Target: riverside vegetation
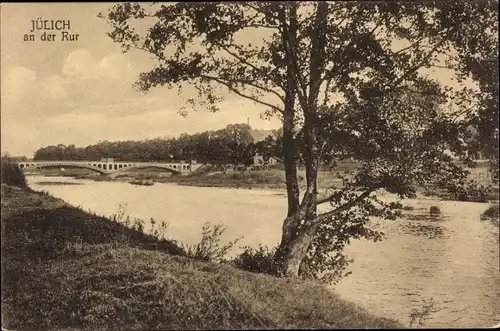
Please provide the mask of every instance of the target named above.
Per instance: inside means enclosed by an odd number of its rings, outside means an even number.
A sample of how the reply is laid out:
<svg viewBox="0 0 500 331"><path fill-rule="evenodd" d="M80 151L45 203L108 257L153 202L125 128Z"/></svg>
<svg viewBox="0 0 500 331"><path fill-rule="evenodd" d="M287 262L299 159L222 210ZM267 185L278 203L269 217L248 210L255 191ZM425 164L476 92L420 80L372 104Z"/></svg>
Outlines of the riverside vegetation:
<svg viewBox="0 0 500 331"><path fill-rule="evenodd" d="M310 281L283 279L243 270L265 271L266 249L248 249L232 261L224 259L225 254L237 241L220 246L219 239L224 229L219 225L202 228L202 239L198 244L189 246L166 238L167 223L157 224L152 219L153 231L149 234L144 233L144 221L127 218L121 209L111 220L71 206L43 192L34 192L22 183L8 185L10 178L23 174L6 170L11 168L2 166L1 206L2 234L2 325L8 329L37 330L57 329L62 330L89 329L111 330L122 329L168 329L313 328L391 328L402 327L397 321L374 316L353 304L343 300L320 284Z"/></svg>
<svg viewBox="0 0 500 331"><path fill-rule="evenodd" d="M185 176L178 176L167 173L163 170L154 168L135 169L112 176L102 175L86 169L68 168L63 172L58 169L39 169L38 172L46 176L64 176L101 181L146 181L161 183L173 183L186 186L209 187L221 187L247 189L267 189L286 190L286 180L284 171L281 164L265 169L236 171L230 170L222 171L219 166L207 164L201 167L196 171ZM432 196L448 200L480 202L487 202L491 200L498 200L498 186L494 186L492 180L488 178L489 164L482 162L477 167L470 177L481 185L481 189L471 186L463 190L452 193L436 186L419 187L418 193L427 196ZM342 187L342 180L333 174L328 168L318 171L318 189L321 195L328 189ZM342 175L354 170L356 166L353 162L345 161L337 165L335 172ZM299 188L306 189L305 170L298 170Z"/></svg>

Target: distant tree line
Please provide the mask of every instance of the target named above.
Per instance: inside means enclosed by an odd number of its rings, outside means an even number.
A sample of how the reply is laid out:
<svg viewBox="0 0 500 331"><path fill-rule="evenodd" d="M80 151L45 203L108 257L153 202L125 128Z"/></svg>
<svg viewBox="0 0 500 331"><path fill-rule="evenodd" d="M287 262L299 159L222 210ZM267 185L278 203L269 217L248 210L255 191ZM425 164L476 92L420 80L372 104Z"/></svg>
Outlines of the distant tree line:
<svg viewBox="0 0 500 331"><path fill-rule="evenodd" d="M184 133L177 138L158 138L139 141L123 141L113 142L105 141L84 147L77 147L73 144L69 145L60 144L40 148L35 152L34 160L81 160L98 161L102 158L113 158L118 161L155 162L166 162L195 160L200 163L218 165L226 165L230 164L235 167L239 165L250 166L253 162L253 158L257 153L262 156L266 163L271 157L283 159L283 140L282 129L272 130L271 134L258 141L251 135L253 131L248 124L230 124L223 129L198 133L192 135ZM299 167L304 165L304 159L301 151L304 147L303 132L299 131L294 134L294 140L299 150L296 162ZM327 167L333 163L332 155L336 150L335 146L324 145L321 164ZM473 137L469 144L475 146L477 139L477 134L472 132ZM475 154L472 158L480 158L482 153L477 149L473 149ZM346 137L337 137L340 141Z"/></svg>
<svg viewBox="0 0 500 331"><path fill-rule="evenodd" d="M261 141L255 141L251 133L251 127L246 124L230 124L223 129L198 133L191 135L184 133L177 138L163 139L159 138L141 141L127 141L111 142L105 141L84 147L76 147L72 144L67 146L62 144L44 147L36 151L34 160L82 160L97 161L103 158L114 158L115 160L145 162L151 161L164 162L184 160L195 160L200 163L206 163L219 165L224 164L238 165L242 164L247 166L253 163L253 156L259 152L265 159L272 156L279 157L280 153L281 139L279 131Z"/></svg>

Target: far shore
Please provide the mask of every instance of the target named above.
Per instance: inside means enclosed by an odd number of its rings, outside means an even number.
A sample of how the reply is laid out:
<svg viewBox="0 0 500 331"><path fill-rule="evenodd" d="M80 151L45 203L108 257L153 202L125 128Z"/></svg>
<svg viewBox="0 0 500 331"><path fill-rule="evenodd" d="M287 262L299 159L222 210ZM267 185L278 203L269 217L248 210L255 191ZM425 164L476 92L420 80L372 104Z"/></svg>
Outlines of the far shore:
<svg viewBox="0 0 500 331"><path fill-rule="evenodd" d="M228 188L243 189L270 190L286 193L286 187L284 171L279 169L235 171L230 170L225 172L207 170L185 175L176 175L156 169L147 169L139 171L131 171L106 175L99 174L85 169L66 169L62 171L58 169L43 169L35 173L30 173L50 177L68 177L98 181L104 181L127 182L136 185L140 185L142 181L145 185L152 185L156 183L172 183L183 186ZM462 200L436 187L418 188L417 196L450 200L484 202L497 202L499 198L498 186L491 186L491 192L480 199ZM324 193L330 188L337 189L341 187L341 183L331 171L319 171L318 176L318 185L320 194ZM298 174L300 190L305 189L305 172L299 170ZM484 175L477 181L482 185L487 186L493 184L484 180ZM56 181L47 181L49 185L58 185Z"/></svg>

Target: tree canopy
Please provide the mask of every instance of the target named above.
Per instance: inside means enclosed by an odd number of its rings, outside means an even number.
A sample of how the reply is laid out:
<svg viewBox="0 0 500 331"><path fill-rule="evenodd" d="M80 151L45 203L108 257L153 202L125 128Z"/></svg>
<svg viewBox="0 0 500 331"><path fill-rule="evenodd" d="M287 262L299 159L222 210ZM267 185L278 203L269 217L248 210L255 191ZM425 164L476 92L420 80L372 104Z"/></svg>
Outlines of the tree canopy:
<svg viewBox="0 0 500 331"><path fill-rule="evenodd" d="M67 145L48 146L38 149L35 153L34 160L99 160L103 158L113 158L117 160L130 161L155 162L161 161L165 162L185 160L183 161L195 160L200 163L207 163L219 165L234 164L248 164L252 162L252 158L256 151L264 151L262 144L254 141L251 127L246 124L230 124L223 129L203 132L194 134L183 134L176 138L159 138L142 141L126 141L110 142L106 141L84 147L75 147L75 145Z"/></svg>
<svg viewBox="0 0 500 331"><path fill-rule="evenodd" d="M154 4L117 4L103 16L112 28L108 35L126 51L139 50L153 56L157 62L151 70L141 74L135 86L143 91L162 86L181 89L186 83L196 88L199 96L186 99L188 106L216 111L226 91L261 105L266 116L278 116L282 121L284 163L287 186L288 208L280 244L275 255L276 274L289 276L323 274L324 267L338 263L338 253L351 237L380 238L380 234L366 229L369 216L394 217L393 208L376 197L375 193L382 190L404 197L414 196L416 185L432 182L450 183L449 188L465 185L467 172L456 164L456 159L472 165L468 154L471 118L490 119L490 109L480 97L472 101L473 89L447 86L428 73L430 69L443 66L461 71L483 86L479 64L487 57L499 61L491 45L495 41L498 21L496 1L465 1L385 2L225 2ZM343 178L344 184L341 189L331 189L324 198L318 198L317 170L325 155L334 169L336 162L348 157L357 160L360 165L355 172ZM297 162L301 159L305 162L307 187L300 198L297 181ZM331 204L327 212L317 213L320 204ZM247 35L258 35L260 40L248 43ZM488 75L487 82L493 82L494 76ZM150 26L144 30L138 27L145 24ZM468 101L472 105L464 112Z"/></svg>

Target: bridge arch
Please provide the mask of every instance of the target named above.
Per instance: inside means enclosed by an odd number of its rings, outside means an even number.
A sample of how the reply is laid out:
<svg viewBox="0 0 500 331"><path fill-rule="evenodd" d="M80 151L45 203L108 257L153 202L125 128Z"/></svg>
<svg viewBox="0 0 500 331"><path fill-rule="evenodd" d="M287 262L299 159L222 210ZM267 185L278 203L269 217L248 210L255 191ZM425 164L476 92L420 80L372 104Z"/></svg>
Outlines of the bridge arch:
<svg viewBox="0 0 500 331"><path fill-rule="evenodd" d="M117 172L124 171L135 168L140 169L155 168L170 172L175 174L189 172L193 170L192 165L184 162L179 163L143 162L132 163L124 162L109 162L87 161L59 161L36 161L18 162L18 167L26 171L26 169L67 167L68 168L82 168L91 170L103 174L107 174L113 172Z"/></svg>

